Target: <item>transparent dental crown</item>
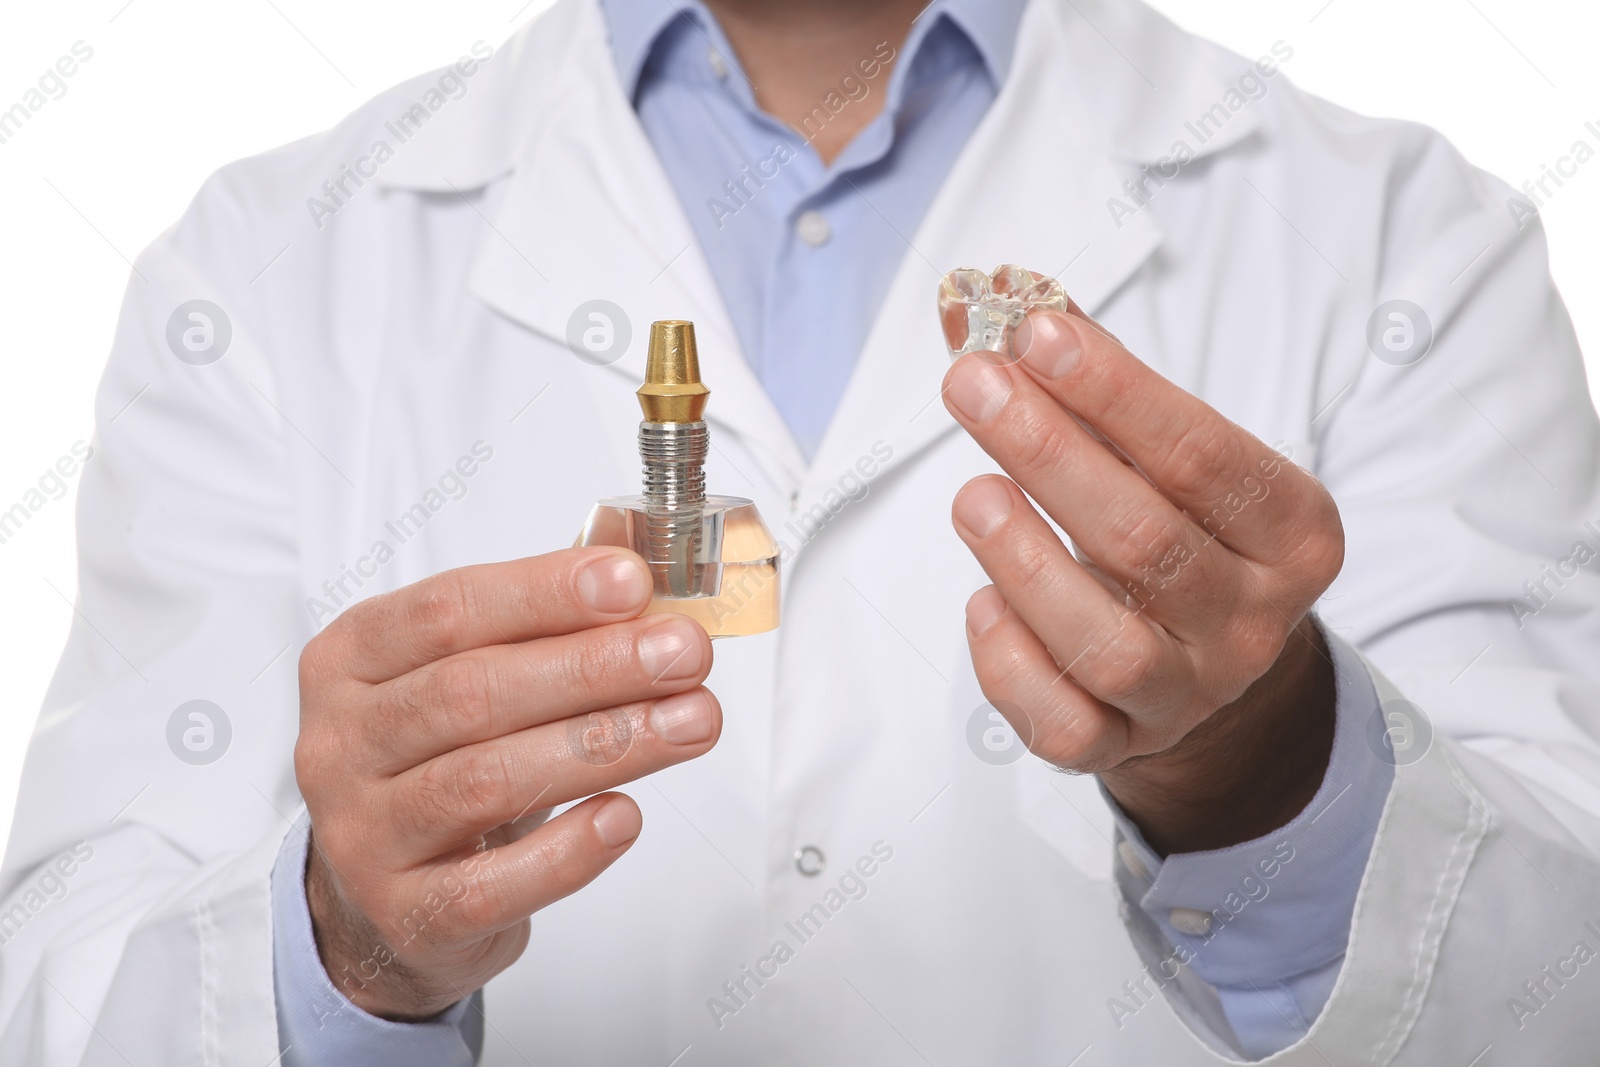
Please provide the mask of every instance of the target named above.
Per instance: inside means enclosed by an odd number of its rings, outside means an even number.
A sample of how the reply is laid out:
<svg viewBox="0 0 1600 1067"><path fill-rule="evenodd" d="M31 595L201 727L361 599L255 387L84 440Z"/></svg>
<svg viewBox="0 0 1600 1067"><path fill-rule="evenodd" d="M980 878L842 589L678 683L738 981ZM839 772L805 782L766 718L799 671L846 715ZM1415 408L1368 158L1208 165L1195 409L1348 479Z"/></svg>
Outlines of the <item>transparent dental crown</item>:
<svg viewBox="0 0 1600 1067"><path fill-rule="evenodd" d="M1014 330L1035 308L1052 308L1067 314L1068 299L1062 287L1053 277L1036 274L1018 265L1000 265L990 274L969 267L948 272L940 284L938 298L940 320L952 360L974 351L996 352L1008 363L1018 358L1013 348Z"/></svg>

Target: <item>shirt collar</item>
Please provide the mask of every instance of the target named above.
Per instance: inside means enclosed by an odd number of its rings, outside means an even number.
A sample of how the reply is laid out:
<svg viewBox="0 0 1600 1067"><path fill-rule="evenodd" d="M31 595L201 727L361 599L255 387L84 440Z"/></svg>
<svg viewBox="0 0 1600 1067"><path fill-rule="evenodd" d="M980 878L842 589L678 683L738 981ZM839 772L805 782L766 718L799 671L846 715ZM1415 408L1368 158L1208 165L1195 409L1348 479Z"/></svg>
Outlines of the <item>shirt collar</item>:
<svg viewBox="0 0 1600 1067"><path fill-rule="evenodd" d="M636 101L646 64L665 31L680 17L697 21L710 46L724 52L729 63L734 61L731 49L727 49L713 15L697 0L599 0L609 30L613 55L626 97ZM1029 0L934 0L918 20L946 16L969 38L981 56L997 88L1004 83L1012 63L1021 16ZM916 43L921 37L913 31L911 42Z"/></svg>
<svg viewBox="0 0 1600 1067"><path fill-rule="evenodd" d="M1029 0L937 0L922 17L942 9L970 38L981 55L997 89L1006 81L1012 64L1020 22Z"/></svg>

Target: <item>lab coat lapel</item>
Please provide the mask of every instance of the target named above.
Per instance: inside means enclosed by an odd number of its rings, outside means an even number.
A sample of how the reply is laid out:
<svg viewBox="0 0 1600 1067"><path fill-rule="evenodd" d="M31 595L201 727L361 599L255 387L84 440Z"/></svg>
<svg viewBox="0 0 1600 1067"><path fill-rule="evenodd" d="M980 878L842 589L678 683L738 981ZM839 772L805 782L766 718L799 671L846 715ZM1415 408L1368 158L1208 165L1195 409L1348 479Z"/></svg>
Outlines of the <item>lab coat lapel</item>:
<svg viewBox="0 0 1600 1067"><path fill-rule="evenodd" d="M1143 5L1103 0L1034 0L1024 17L1011 73L991 110L962 153L905 254L834 419L809 469L781 415L745 359L715 281L675 192L614 74L604 21L596 0L564 0L543 17L539 34L524 32L503 50L515 86L501 102L524 112L502 200L483 202L484 232L469 283L473 293L505 316L564 346L576 311L596 299L617 304L629 319L633 341L620 358L589 376L612 400L618 381L641 381L649 322L662 318L692 318L699 328L703 371L714 392L707 419L738 435L777 486L798 486L801 505L820 498L881 441L894 453L880 472L908 463L956 427L938 393L947 362L933 306L938 278L952 268L1015 262L1057 275L1080 305L1092 315L1133 276L1165 238L1153 209L1117 216L1107 206L1140 161L1153 161L1183 134L1186 121L1225 97L1215 56L1196 53L1190 39ZM1248 109L1193 154L1201 157L1242 140L1256 127Z"/></svg>
<svg viewBox="0 0 1600 1067"><path fill-rule="evenodd" d="M545 17L566 22L540 35L566 43L553 72L525 59L520 66L551 84L543 102L534 103L536 119L498 209L485 211L485 233L469 282L473 293L506 316L565 346L575 313L591 301L607 300L621 308L631 324L632 341L617 361L593 368L592 380L613 399L618 374L631 383L642 382L649 325L658 319L689 319L696 322L703 374L714 394L706 418L744 438L752 456L780 484L797 485L804 461L786 425L746 361L715 283L683 209L615 75L602 16L594 0L569 0Z"/></svg>

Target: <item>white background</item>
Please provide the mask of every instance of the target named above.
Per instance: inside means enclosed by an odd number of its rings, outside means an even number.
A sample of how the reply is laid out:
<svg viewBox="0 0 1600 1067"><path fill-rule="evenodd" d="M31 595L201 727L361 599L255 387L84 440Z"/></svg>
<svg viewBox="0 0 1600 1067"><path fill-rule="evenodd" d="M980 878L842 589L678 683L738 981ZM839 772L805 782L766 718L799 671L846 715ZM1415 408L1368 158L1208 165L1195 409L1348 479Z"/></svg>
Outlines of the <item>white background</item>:
<svg viewBox="0 0 1600 1067"><path fill-rule="evenodd" d="M422 3L417 0L210 0L108 0L61 5L13 0L0 9L0 112L14 104L79 40L95 50L58 99L49 101L0 151L0 353L0 512L17 502L76 441L91 439L93 392L109 345L131 258L177 218L203 179L221 164L327 128L367 98L406 77L455 60L480 39L496 46L549 0ZM1420 120L1445 132L1471 161L1521 187L1583 139L1600 151L1600 87L1600 17L1590 0L1157 0L1155 5L1189 28L1254 58L1282 38L1296 50L1284 69L1291 80L1355 111ZM72 491L42 508L0 551L0 832L8 832L24 749L72 614L75 589ZM1541 213L1552 245L1552 268L1590 355L1592 380L1600 353L1600 158L1566 182Z"/></svg>

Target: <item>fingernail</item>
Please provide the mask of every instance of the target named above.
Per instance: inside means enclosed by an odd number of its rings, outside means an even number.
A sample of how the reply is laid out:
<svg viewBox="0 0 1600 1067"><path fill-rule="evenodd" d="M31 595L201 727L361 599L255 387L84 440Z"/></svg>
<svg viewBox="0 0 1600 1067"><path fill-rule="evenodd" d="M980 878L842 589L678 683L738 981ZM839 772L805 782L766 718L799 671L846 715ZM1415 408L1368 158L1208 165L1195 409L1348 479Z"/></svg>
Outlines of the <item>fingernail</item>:
<svg viewBox="0 0 1600 1067"><path fill-rule="evenodd" d="M948 390L950 401L971 422L982 422L999 412L1006 402L1012 390L1009 374L987 362L980 356L969 356L959 364L953 373Z"/></svg>
<svg viewBox="0 0 1600 1067"><path fill-rule="evenodd" d="M1075 326L1064 316L1057 312L1041 311L1029 315L1015 330L1013 343L1014 349L1026 366L1035 373L1047 379L1057 379L1069 373L1080 357L1081 347Z"/></svg>
<svg viewBox="0 0 1600 1067"><path fill-rule="evenodd" d="M1000 478L984 478L968 484L961 490L955 501L954 512L956 520L976 537L981 539L993 531L1013 510L1014 502L1011 492Z"/></svg>
<svg viewBox="0 0 1600 1067"><path fill-rule="evenodd" d="M638 639L637 652L641 666L654 682L685 680L698 675L703 666L703 646L694 632L695 623L678 616L667 616L647 630Z"/></svg>
<svg viewBox="0 0 1600 1067"><path fill-rule="evenodd" d="M635 610L642 606L650 594L652 587L651 577L641 562L634 558L623 556L610 556L587 564L580 572L578 582L580 596L590 608L600 613L615 614Z"/></svg>
<svg viewBox="0 0 1600 1067"><path fill-rule="evenodd" d="M982 637L1005 614L1006 606L1005 599L993 585L985 585L966 602L966 629L971 630L973 637Z"/></svg>
<svg viewBox="0 0 1600 1067"><path fill-rule="evenodd" d="M1032 345L1033 335L1031 316L1025 316L1022 322L1013 330L1011 343L1012 351L1015 357L1020 358L1024 357Z"/></svg>
<svg viewBox="0 0 1600 1067"><path fill-rule="evenodd" d="M592 823L601 841L609 848L616 848L636 838L642 827L642 821L637 808L632 802L618 796L602 805L592 817Z"/></svg>
<svg viewBox="0 0 1600 1067"><path fill-rule="evenodd" d="M994 585L990 585L981 589L970 598L966 608L967 625L973 635L981 637L1002 617L1007 609L1007 604Z"/></svg>
<svg viewBox="0 0 1600 1067"><path fill-rule="evenodd" d="M689 745L702 743L711 737L713 730L712 708L705 693L700 690L665 698L656 702L648 716L651 730L671 745Z"/></svg>

